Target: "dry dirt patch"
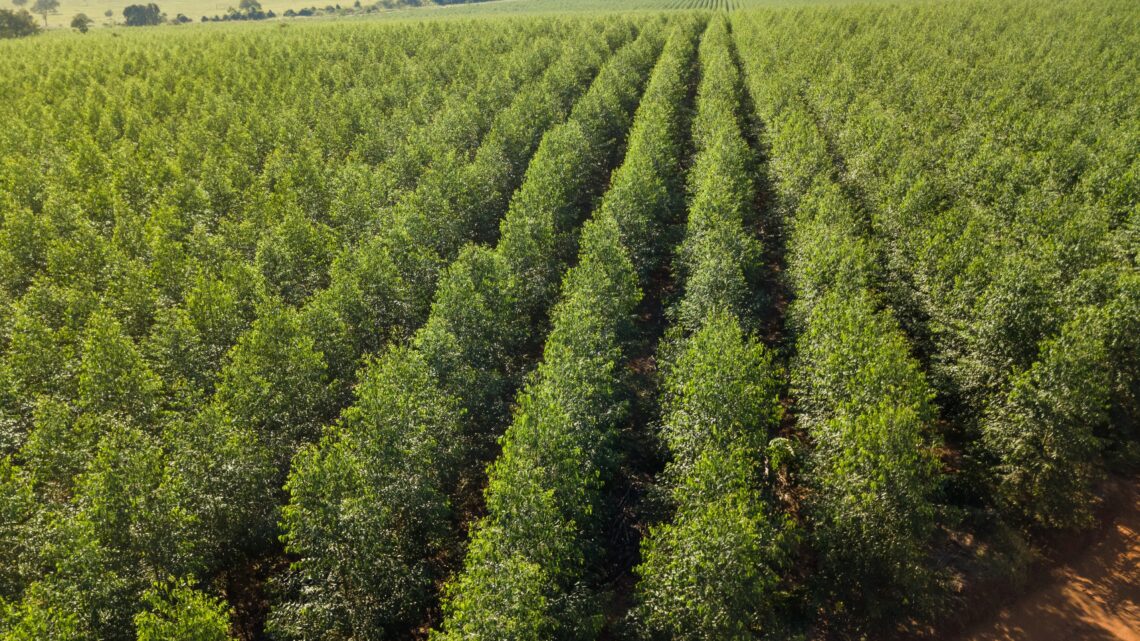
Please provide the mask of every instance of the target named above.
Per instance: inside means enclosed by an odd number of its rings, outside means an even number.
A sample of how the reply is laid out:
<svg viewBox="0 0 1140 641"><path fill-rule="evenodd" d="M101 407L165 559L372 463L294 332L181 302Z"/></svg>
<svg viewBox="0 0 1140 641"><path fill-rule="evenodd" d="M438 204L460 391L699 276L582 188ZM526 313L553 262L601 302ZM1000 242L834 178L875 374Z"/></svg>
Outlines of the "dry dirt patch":
<svg viewBox="0 0 1140 641"><path fill-rule="evenodd" d="M992 619L977 625L961 637L962 641L1140 641L1140 482L1133 482L1127 489L1119 510L1103 530L1104 535L1090 545L1076 550L1045 577L1041 584L1002 610Z"/></svg>

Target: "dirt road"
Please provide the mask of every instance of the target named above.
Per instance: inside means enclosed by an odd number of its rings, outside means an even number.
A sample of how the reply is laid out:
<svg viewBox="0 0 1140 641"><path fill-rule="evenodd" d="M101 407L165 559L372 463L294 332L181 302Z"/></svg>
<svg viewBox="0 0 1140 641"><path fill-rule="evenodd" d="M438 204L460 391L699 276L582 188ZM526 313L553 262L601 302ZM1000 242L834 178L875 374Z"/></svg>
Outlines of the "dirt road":
<svg viewBox="0 0 1140 641"><path fill-rule="evenodd" d="M1072 554L1072 558L1055 568L1041 585L1000 611L996 617L972 628L960 641L1140 641L1140 483L1133 483L1127 491L1120 509L1107 525L1098 541Z"/></svg>

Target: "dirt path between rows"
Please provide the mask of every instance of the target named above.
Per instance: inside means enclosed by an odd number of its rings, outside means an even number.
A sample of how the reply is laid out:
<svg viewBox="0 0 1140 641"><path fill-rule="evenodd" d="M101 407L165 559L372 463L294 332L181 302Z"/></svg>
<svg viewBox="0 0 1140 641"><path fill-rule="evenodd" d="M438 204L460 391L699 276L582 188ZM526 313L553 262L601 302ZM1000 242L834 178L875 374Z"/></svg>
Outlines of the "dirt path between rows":
<svg viewBox="0 0 1140 641"><path fill-rule="evenodd" d="M1001 610L993 618L971 627L958 641L1140 641L1140 480L1127 485L1119 505L1096 539L1086 546L1078 547L1054 569L1043 577L1042 584Z"/></svg>

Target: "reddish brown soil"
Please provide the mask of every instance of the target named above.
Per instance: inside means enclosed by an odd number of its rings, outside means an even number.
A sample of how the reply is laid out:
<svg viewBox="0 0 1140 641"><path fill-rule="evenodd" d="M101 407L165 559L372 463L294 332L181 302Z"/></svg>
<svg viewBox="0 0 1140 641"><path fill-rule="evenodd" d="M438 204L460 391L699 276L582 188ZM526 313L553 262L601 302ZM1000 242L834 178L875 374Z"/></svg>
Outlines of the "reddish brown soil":
<svg viewBox="0 0 1140 641"><path fill-rule="evenodd" d="M1044 577L1041 584L987 620L971 628L959 641L1140 641L1140 482L1132 482L1125 491L1120 504L1096 541L1071 551L1068 557Z"/></svg>

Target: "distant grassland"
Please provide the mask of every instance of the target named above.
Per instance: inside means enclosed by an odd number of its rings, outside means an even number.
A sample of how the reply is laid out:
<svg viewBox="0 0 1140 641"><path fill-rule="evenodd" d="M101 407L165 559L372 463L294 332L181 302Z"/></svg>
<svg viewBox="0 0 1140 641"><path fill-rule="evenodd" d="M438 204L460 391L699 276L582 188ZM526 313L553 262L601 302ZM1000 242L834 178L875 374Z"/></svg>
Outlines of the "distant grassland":
<svg viewBox="0 0 1140 641"><path fill-rule="evenodd" d="M765 6L790 6L816 4L849 4L860 0L626 0L616 3L612 0L490 0L465 4L419 6L383 11L377 14L368 14L370 18L403 19L436 18L446 16L503 15L530 13L552 13L588 11L687 9L697 8L727 10ZM67 28L74 14L83 13L96 20L93 29L111 27L111 19L104 16L107 10L112 10L114 23L121 27L123 9L130 4L145 3L153 0L62 0L58 12L48 16L47 23L50 28ZM229 7L236 8L240 0L154 0L170 19L182 13L198 23L203 15L211 17L225 15ZM324 8L329 5L350 8L355 0L261 0L262 7L279 15L290 9L297 10L308 7ZM335 18L331 16L319 16L315 18L301 18L306 20ZM7 5L11 0L0 0L0 6ZM371 4L375 0L362 0L363 5ZM29 1L25 8L29 8L34 0Z"/></svg>
<svg viewBox="0 0 1140 641"><path fill-rule="evenodd" d="M104 14L107 10L111 10L116 24L121 24L123 20L122 10L130 4L144 4L154 1L168 17L172 19L179 14L184 14L197 23L204 16L224 15L229 7L237 8L239 0L61 0L60 7L57 13L48 16L48 27L67 27L75 14L83 13L96 20L96 24L91 28L96 29L110 23ZM262 7L267 11L271 10L278 14L290 9L298 10L305 7L333 5L352 6L353 0L338 0L318 2L311 0L261 0ZM6 6L11 0L1 0ZM29 0L27 8L31 6L34 0Z"/></svg>
<svg viewBox="0 0 1140 641"><path fill-rule="evenodd" d="M423 16L465 16L527 14L547 14L573 12L654 11L676 9L732 10L757 7L783 7L828 4L835 5L859 3L866 0L490 0L485 2L443 6L411 7L386 12L380 15L390 18L413 18Z"/></svg>

